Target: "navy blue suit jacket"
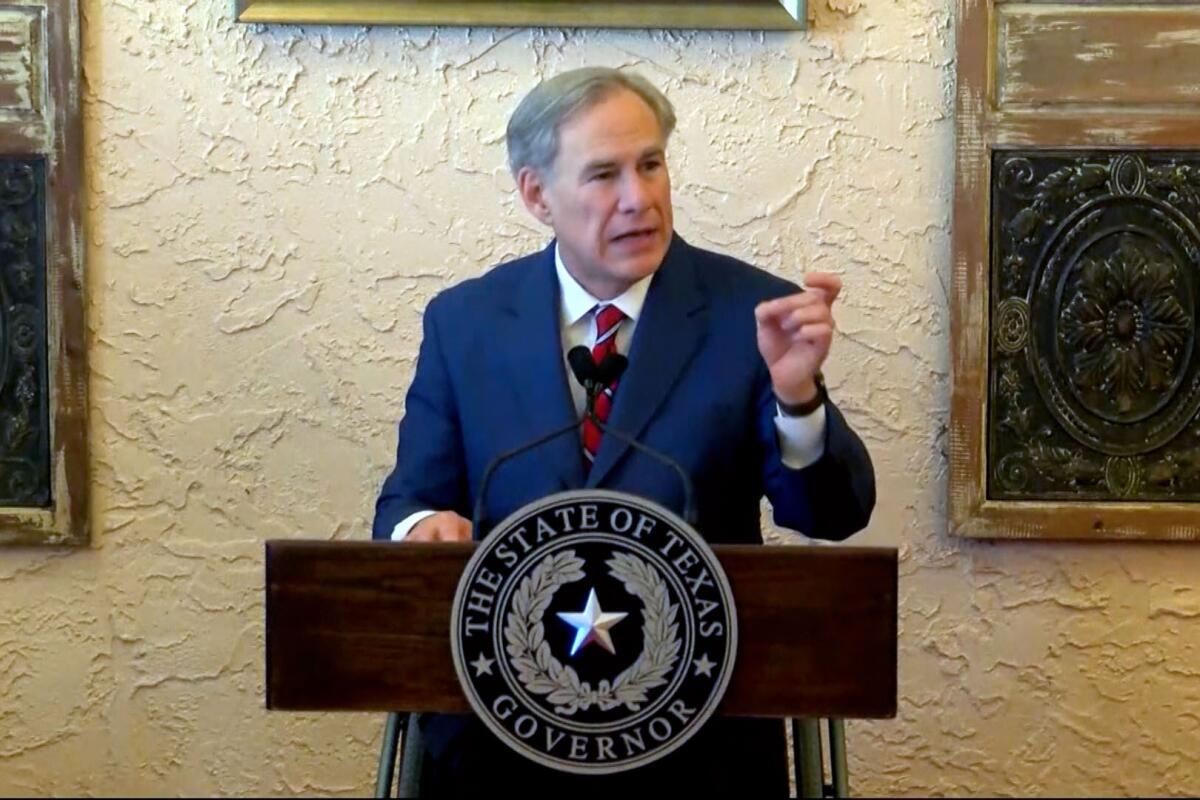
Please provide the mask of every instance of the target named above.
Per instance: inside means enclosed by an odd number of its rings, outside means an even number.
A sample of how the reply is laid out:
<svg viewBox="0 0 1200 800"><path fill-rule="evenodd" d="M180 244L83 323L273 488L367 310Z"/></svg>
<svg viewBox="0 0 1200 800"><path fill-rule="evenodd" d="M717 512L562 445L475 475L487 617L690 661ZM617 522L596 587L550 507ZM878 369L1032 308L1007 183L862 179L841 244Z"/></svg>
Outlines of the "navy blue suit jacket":
<svg viewBox="0 0 1200 800"><path fill-rule="evenodd" d="M797 286L731 258L700 250L675 237L649 289L607 423L680 462L695 484L699 532L712 543L761 543L760 499L770 498L777 524L819 538L842 539L866 526L875 501L874 474L866 449L833 404L828 402L824 456L806 468L792 471L781 463L775 424L776 407L767 369L757 349L754 308L760 301L796 292ZM400 427L396 465L379 495L372 536L386 540L398 522L418 510L452 510L470 519L486 466L498 455L576 420L562 348L559 291L552 245L543 251L508 263L441 293L427 308L419 360ZM596 778L554 773L515 756L472 717L425 715L420 722L428 748L421 789L431 794L483 794L500 774L514 784L580 797L668 787L704 793L751 789L751 795L786 792L786 765L781 724L771 720L713 719L697 737L663 760L629 774ZM487 489L486 516L493 524L527 503L561 490L599 487L638 494L680 512L684 495L676 473L611 436L604 436L591 472L585 477L578 433L562 436L499 467Z"/></svg>
<svg viewBox="0 0 1200 800"><path fill-rule="evenodd" d="M824 455L814 464L796 471L781 464L774 421L776 408L767 369L757 349L753 308L758 302L798 291L796 285L731 258L692 247L676 236L649 288L608 423L678 461L695 482L699 532L712 543L761 543L759 503L764 494L772 503L776 523L816 538L842 539L866 526L875 501L874 474L866 448L832 403L828 403ZM561 342L559 292L552 244L541 252L509 262L441 293L428 305L418 364L400 426L396 465L378 497L373 538L388 539L396 523L419 510L453 510L470 520L484 470L495 456L576 419ZM525 504L560 490L595 487L631 492L681 512L684 492L675 473L611 436L604 437L591 472L585 477L578 436L564 435L499 467L487 488L486 515L493 524Z"/></svg>

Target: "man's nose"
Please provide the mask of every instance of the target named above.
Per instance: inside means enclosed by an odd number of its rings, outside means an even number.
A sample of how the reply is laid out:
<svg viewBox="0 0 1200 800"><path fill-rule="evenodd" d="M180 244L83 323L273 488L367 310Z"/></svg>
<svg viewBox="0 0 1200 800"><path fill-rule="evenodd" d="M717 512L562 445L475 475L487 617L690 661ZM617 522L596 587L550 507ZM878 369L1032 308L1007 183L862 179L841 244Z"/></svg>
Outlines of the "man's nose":
<svg viewBox="0 0 1200 800"><path fill-rule="evenodd" d="M633 213L640 212L649 206L650 187L648 179L636 171L623 177L620 188L619 207L622 212Z"/></svg>

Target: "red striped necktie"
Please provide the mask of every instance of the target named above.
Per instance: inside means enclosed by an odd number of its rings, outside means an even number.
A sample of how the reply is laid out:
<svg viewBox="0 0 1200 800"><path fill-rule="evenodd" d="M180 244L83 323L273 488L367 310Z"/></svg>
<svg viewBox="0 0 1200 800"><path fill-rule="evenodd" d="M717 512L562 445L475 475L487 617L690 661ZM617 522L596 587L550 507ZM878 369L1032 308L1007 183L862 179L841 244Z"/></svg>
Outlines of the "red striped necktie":
<svg viewBox="0 0 1200 800"><path fill-rule="evenodd" d="M617 352L617 334L626 315L613 304L597 305L594 316L596 328L595 343L592 348L592 358L597 365L608 355ZM598 426L585 414L582 429L582 443L585 462L585 471L589 470L598 452L602 433ZM602 424L606 422L612 407L613 398L618 382L614 380L596 399L594 410L596 416Z"/></svg>

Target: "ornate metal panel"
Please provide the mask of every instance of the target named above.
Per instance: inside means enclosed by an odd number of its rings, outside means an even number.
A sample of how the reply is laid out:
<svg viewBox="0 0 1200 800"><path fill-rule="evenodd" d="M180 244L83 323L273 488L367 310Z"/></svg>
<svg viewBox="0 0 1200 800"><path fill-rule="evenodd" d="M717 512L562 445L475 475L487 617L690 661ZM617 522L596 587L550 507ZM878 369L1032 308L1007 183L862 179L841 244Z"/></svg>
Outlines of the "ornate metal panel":
<svg viewBox="0 0 1200 800"><path fill-rule="evenodd" d="M0 506L48 506L51 497L49 409L47 382L47 332L45 262L45 170L42 158L0 158Z"/></svg>
<svg viewBox="0 0 1200 800"><path fill-rule="evenodd" d="M0 0L0 545L86 545L89 540L89 485L87 435L87 348L84 318L82 131L80 108L80 33L78 0Z"/></svg>
<svg viewBox="0 0 1200 800"><path fill-rule="evenodd" d="M1169 501L1200 500L1200 355L1196 348L1200 282L1200 152L999 150L993 153L989 324L987 481L989 500L1051 499Z"/></svg>
<svg viewBox="0 0 1200 800"><path fill-rule="evenodd" d="M1200 265L1200 116L1194 66L1200 63L1200 5L1194 3L1057 0L1053 3L961 0L956 4L955 179L951 317L951 411L948 437L949 531L964 537L1038 539L1200 539L1200 357L1196 343Z"/></svg>

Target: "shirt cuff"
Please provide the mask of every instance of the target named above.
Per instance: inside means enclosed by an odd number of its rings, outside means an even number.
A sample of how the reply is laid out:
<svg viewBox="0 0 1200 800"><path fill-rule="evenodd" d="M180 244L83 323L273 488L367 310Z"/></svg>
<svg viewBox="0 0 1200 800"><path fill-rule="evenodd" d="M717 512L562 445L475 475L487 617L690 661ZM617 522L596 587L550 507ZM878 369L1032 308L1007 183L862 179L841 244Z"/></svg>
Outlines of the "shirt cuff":
<svg viewBox="0 0 1200 800"><path fill-rule="evenodd" d="M406 537L413 527L423 520L434 515L437 512L427 510L414 513L405 518L394 527L390 537L391 541L401 541Z"/></svg>
<svg viewBox="0 0 1200 800"><path fill-rule="evenodd" d="M801 417L788 417L778 411L774 420L776 428L782 463L785 467L795 470L802 469L816 462L823 456L825 448L826 418L825 404L811 414Z"/></svg>

